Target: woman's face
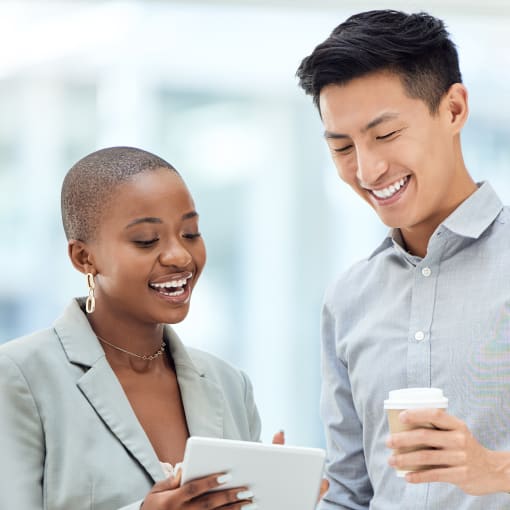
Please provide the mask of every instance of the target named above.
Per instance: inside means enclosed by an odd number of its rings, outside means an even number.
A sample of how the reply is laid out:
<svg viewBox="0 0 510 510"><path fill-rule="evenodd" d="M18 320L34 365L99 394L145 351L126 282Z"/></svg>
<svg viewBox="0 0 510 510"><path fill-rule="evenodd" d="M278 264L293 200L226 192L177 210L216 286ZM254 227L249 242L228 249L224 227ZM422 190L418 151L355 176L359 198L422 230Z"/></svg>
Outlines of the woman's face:
<svg viewBox="0 0 510 510"><path fill-rule="evenodd" d="M143 172L117 187L104 213L95 240L89 244L90 255L96 271L95 282L96 309L104 317L125 322L135 321L148 324L181 322L187 316L192 291L205 263L206 257L205 247L198 226L198 216L191 196L181 177L170 169L162 169Z"/></svg>

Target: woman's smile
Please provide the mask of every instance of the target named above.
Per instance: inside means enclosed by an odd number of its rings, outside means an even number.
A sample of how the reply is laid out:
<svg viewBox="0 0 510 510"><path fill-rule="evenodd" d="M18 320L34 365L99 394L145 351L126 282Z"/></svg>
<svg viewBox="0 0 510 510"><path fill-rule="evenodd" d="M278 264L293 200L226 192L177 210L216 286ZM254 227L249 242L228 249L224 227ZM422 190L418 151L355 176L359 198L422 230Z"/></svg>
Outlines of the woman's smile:
<svg viewBox="0 0 510 510"><path fill-rule="evenodd" d="M166 276L155 281L149 282L149 287L152 291L156 292L159 297L169 302L180 304L188 302L190 298L192 289L191 282L193 275L191 272L185 272Z"/></svg>

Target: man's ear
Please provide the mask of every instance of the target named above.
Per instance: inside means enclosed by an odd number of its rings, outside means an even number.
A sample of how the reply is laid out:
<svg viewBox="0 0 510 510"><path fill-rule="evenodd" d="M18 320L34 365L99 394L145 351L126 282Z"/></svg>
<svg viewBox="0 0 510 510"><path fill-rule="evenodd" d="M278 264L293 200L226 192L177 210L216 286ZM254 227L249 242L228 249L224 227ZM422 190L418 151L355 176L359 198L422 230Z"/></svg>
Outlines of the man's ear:
<svg viewBox="0 0 510 510"><path fill-rule="evenodd" d="M459 134L467 120L469 112L468 107L468 93L466 87L460 83L454 83L450 88L443 99L445 109L446 109L448 121L453 134Z"/></svg>
<svg viewBox="0 0 510 510"><path fill-rule="evenodd" d="M83 274L90 273L96 276L97 272L94 262L94 258L88 245L82 241L73 239L68 241L68 255L74 267Z"/></svg>

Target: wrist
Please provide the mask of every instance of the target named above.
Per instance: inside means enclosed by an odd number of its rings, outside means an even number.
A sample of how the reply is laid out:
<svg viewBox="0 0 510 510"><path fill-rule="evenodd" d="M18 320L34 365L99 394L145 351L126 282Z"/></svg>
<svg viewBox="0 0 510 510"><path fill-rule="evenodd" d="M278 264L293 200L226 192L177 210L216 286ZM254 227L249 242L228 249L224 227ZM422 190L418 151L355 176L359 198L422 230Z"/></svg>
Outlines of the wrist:
<svg viewBox="0 0 510 510"><path fill-rule="evenodd" d="M490 457L491 471L493 474L493 480L495 485L494 492L505 492L510 493L510 452L504 451L490 451Z"/></svg>

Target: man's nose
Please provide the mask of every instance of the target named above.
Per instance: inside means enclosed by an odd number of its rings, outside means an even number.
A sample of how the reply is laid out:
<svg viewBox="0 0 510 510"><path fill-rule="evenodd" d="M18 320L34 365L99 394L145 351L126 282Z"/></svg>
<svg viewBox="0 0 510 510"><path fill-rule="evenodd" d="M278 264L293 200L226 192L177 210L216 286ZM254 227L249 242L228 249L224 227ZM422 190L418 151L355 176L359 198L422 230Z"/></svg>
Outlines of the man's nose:
<svg viewBox="0 0 510 510"><path fill-rule="evenodd" d="M184 268L188 266L192 260L192 257L190 253L182 243L179 240L175 239L166 244L164 248L161 252L159 258L162 265L167 266L174 266L178 268Z"/></svg>
<svg viewBox="0 0 510 510"><path fill-rule="evenodd" d="M367 186L372 186L378 182L388 169L388 164L386 159L376 152L366 150L364 151L358 151L357 156L357 170L356 175L360 183Z"/></svg>

